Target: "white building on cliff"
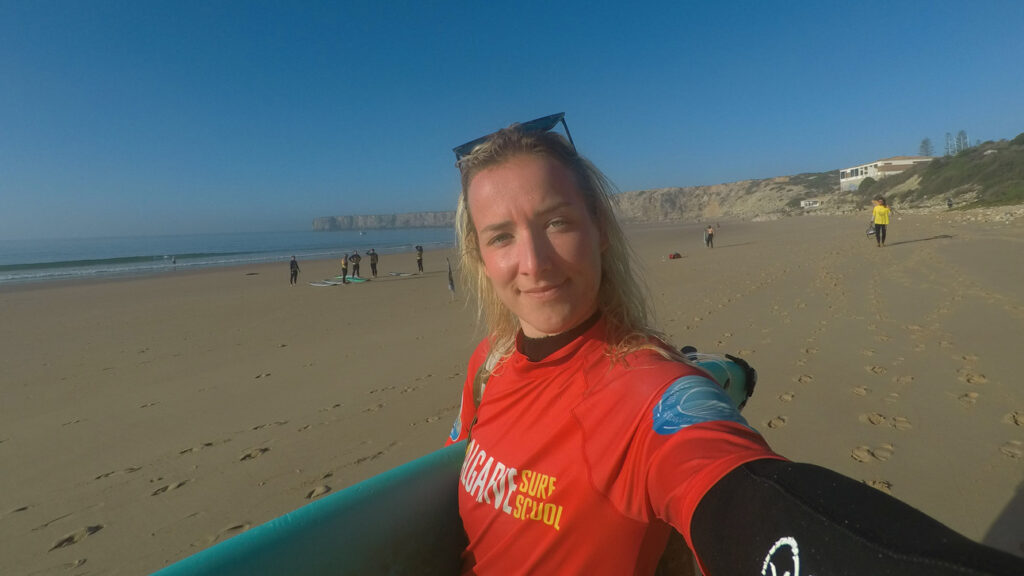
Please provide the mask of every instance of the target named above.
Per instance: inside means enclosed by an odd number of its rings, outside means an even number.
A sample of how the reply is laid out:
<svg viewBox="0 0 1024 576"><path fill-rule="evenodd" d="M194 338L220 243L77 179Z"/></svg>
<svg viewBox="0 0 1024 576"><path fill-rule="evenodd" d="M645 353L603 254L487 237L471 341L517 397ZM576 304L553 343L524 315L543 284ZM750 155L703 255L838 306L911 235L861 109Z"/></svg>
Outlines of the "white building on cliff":
<svg viewBox="0 0 1024 576"><path fill-rule="evenodd" d="M865 178L870 177L877 180L900 173L919 163L930 161L934 158L927 156L895 156L866 164L840 170L840 191L847 191L856 190Z"/></svg>

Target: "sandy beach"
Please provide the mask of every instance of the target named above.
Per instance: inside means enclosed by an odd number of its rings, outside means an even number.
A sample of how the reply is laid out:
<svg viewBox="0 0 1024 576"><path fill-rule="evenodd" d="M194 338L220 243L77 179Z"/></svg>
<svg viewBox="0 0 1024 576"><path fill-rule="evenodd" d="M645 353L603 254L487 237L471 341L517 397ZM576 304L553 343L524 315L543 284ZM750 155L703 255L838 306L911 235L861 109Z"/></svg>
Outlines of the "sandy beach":
<svg viewBox="0 0 1024 576"><path fill-rule="evenodd" d="M314 287L307 283L337 274L337 261L303 262L299 286L289 286L286 262L142 278L0 287L0 574L146 574L235 534L441 446L456 414L467 357L482 334L462 292L451 302L444 251L425 254L425 274L393 278L386 272L415 270L414 254L382 258L380 279L352 286ZM632 226L628 233L652 293L659 327L678 345L743 356L759 371L759 384L744 414L778 452L794 460L815 463L868 483L922 510L972 539L1024 556L1024 390L1019 373L1024 327L1024 220L978 224L944 214L904 214L890 226L888 247L879 248L863 234L867 215L811 216L759 223L721 221L712 250L703 247L701 225Z"/></svg>

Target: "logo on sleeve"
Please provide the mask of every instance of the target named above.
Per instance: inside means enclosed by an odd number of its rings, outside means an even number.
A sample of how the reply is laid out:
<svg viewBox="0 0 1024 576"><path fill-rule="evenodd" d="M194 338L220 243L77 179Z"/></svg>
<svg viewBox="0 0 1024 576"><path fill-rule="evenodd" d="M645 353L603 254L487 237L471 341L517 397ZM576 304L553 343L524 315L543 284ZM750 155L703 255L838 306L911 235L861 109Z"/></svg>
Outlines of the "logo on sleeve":
<svg viewBox="0 0 1024 576"><path fill-rule="evenodd" d="M461 434L462 428L461 416L463 407L461 403L460 404L459 411L456 416L453 426L450 432L449 438L453 442L457 441Z"/></svg>
<svg viewBox="0 0 1024 576"><path fill-rule="evenodd" d="M750 427L732 404L726 392L713 381L703 376L684 376L675 381L666 389L657 405L653 409L653 429L657 434L668 435L695 424L714 421L731 421Z"/></svg>

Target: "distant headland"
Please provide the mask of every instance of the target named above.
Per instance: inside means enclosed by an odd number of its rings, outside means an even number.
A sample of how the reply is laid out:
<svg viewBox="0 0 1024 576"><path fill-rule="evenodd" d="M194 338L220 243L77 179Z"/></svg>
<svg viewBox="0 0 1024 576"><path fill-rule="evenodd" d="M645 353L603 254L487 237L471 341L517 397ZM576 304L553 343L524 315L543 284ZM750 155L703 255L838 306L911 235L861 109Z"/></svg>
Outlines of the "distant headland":
<svg viewBox="0 0 1024 576"><path fill-rule="evenodd" d="M455 211L441 211L439 212L416 212L396 214L352 215L318 217L313 220L313 231L364 230L403 228L452 227L455 221Z"/></svg>

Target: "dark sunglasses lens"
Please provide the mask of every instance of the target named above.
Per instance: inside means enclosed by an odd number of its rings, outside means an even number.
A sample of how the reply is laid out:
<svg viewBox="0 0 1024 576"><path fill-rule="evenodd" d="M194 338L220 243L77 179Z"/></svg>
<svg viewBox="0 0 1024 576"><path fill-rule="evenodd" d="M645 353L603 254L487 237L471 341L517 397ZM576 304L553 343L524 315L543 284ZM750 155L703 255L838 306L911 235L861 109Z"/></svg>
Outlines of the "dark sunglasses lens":
<svg viewBox="0 0 1024 576"><path fill-rule="evenodd" d="M553 129L564 117L564 113L559 113L525 122L519 125L519 129L526 133L547 132ZM453 149L458 161L471 153L475 147L484 142L494 134L492 133L461 145Z"/></svg>

